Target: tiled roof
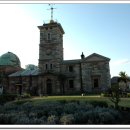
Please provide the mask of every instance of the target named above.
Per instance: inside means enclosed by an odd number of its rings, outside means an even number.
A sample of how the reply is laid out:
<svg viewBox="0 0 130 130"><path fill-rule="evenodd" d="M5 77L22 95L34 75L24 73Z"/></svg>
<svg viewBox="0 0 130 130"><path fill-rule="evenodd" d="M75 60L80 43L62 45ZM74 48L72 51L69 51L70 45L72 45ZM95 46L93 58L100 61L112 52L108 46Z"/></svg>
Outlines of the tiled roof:
<svg viewBox="0 0 130 130"><path fill-rule="evenodd" d="M15 73L9 75L9 77L13 77L22 76L31 76L29 75L35 76L39 74L39 69L29 70L30 69L26 69L24 70L15 72Z"/></svg>

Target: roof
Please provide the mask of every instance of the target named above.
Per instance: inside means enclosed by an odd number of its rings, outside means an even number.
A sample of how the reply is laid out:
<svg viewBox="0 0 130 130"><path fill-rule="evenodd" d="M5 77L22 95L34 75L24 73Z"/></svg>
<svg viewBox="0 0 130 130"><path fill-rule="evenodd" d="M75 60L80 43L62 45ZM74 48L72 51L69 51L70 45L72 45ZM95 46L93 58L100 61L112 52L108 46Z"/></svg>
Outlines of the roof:
<svg viewBox="0 0 130 130"><path fill-rule="evenodd" d="M76 59L74 60L65 60L61 63L66 64L76 64L81 62L81 59Z"/></svg>
<svg viewBox="0 0 130 130"><path fill-rule="evenodd" d="M58 23L54 21L49 23L43 24L43 26L38 26L39 29L44 29L46 27L58 27L62 33L63 35L65 33L60 23Z"/></svg>
<svg viewBox="0 0 130 130"><path fill-rule="evenodd" d="M0 66L7 66L20 67L21 65L20 61L18 57L18 56L11 52L8 52L4 54L0 57Z"/></svg>
<svg viewBox="0 0 130 130"><path fill-rule="evenodd" d="M21 71L18 71L9 75L9 77L13 77L24 76L31 76L29 75L35 76L39 74L39 69L35 69L31 70L32 69L28 70L30 69L25 69Z"/></svg>
<svg viewBox="0 0 130 130"><path fill-rule="evenodd" d="M104 56L100 55L96 53L94 53L90 55L83 59L79 59L69 60L65 60L64 59L63 64L76 64L84 62L90 62L95 61L93 62L98 61L110 61L110 59Z"/></svg>
<svg viewBox="0 0 130 130"><path fill-rule="evenodd" d="M94 53L90 55L83 59L90 61L94 61L95 60L96 61L100 61L105 60L110 61L110 58L100 55L96 53Z"/></svg>

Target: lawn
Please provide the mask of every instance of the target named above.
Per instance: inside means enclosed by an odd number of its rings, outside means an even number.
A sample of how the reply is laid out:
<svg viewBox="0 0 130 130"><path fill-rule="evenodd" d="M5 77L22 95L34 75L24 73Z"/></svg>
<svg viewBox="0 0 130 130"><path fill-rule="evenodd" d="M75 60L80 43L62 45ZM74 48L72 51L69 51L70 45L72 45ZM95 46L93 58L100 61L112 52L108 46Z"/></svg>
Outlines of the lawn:
<svg viewBox="0 0 130 130"><path fill-rule="evenodd" d="M103 97L99 95L93 95L91 96L47 96L37 97L33 97L30 99L22 99L25 100L33 101L31 102L38 104L36 103L40 103L46 101L54 101L61 100L65 100L69 101L70 100L74 101L76 100L83 101L81 100L86 101L106 101L110 107L110 105L114 105L110 100L108 97ZM119 106L130 107L130 98L121 98L121 101L119 102Z"/></svg>

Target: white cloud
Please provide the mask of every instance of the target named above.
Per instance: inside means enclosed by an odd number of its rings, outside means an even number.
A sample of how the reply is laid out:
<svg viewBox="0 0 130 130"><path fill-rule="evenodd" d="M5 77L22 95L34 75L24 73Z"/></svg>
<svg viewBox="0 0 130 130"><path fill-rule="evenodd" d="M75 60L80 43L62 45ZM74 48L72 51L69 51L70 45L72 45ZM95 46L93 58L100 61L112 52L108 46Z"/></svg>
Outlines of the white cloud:
<svg viewBox="0 0 130 130"><path fill-rule="evenodd" d="M129 67L130 59L124 58L125 59L121 59L110 61L110 69L112 78L114 76L119 76L119 72L121 71L125 71L128 75L130 75L130 71Z"/></svg>
<svg viewBox="0 0 130 130"><path fill-rule="evenodd" d="M110 64L112 66L118 66L123 65L129 63L130 63L130 59L118 59L120 60L111 61Z"/></svg>

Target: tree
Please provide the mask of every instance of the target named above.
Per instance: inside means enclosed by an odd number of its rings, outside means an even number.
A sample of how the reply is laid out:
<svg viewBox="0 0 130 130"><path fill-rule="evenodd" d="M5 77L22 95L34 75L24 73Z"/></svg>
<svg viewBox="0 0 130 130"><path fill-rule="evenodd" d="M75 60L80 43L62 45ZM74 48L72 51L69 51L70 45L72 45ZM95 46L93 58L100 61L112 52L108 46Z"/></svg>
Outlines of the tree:
<svg viewBox="0 0 130 130"><path fill-rule="evenodd" d="M115 84L111 86L111 95L110 99L114 104L116 109L120 108L119 107L119 105L118 105L120 101L120 92L119 85L117 84Z"/></svg>
<svg viewBox="0 0 130 130"><path fill-rule="evenodd" d="M119 74L120 77L119 77L118 81L120 85L119 86L124 94L125 91L126 92L128 85L129 78L127 74L126 73L126 72L121 71Z"/></svg>
<svg viewBox="0 0 130 130"><path fill-rule="evenodd" d="M127 82L128 78L128 74L127 76L126 72L121 71L119 74L120 78L124 81Z"/></svg>

